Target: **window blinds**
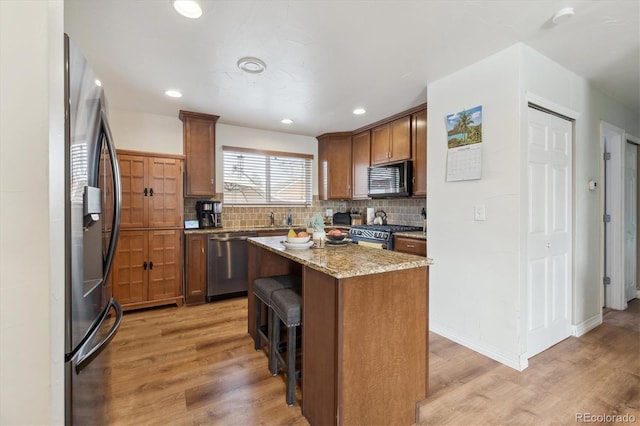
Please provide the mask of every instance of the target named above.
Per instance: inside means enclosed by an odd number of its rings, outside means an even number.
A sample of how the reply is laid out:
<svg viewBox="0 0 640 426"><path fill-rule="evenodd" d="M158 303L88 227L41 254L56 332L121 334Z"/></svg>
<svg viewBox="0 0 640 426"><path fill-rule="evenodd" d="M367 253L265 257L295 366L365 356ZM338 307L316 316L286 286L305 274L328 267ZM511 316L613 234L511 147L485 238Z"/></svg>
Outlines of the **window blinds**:
<svg viewBox="0 0 640 426"><path fill-rule="evenodd" d="M224 182L224 204L232 205L311 205L312 199L312 155L269 151L223 146Z"/></svg>

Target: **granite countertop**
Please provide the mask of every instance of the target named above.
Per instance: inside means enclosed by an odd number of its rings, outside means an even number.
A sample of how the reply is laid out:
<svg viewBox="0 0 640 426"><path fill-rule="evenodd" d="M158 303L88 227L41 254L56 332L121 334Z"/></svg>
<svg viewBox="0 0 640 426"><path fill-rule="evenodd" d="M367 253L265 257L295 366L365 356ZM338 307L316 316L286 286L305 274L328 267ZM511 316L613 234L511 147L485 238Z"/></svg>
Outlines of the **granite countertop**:
<svg viewBox="0 0 640 426"><path fill-rule="evenodd" d="M281 242L285 239L279 235L269 237L257 237L249 238L249 242L267 250L277 253L287 258L338 279L427 266L433 263L432 259L403 253L361 246L356 244L336 245L325 245L325 248L319 249L314 248L298 250L285 249Z"/></svg>
<svg viewBox="0 0 640 426"><path fill-rule="evenodd" d="M191 229L185 229L184 234L211 234L216 233L239 232L279 231L283 231L284 236L290 228L299 229L306 229L306 225L302 224L295 224L290 226L286 225L264 226L247 226L243 227L221 228ZM350 225L326 225L325 228L336 228L349 229Z"/></svg>
<svg viewBox="0 0 640 426"><path fill-rule="evenodd" d="M393 235L396 236L407 237L409 238L422 239L426 240L426 235L427 234L422 231L411 231L407 232L394 232Z"/></svg>

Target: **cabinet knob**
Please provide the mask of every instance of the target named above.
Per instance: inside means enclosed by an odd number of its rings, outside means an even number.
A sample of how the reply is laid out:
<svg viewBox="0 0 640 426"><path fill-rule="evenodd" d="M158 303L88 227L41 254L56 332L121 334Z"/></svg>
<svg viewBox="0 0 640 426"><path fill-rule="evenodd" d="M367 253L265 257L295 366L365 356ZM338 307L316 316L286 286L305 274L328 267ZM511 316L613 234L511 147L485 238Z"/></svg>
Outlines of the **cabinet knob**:
<svg viewBox="0 0 640 426"><path fill-rule="evenodd" d="M146 270L147 270L148 264L145 260L143 263L143 269Z"/></svg>
<svg viewBox="0 0 640 426"><path fill-rule="evenodd" d="M149 195L151 196L155 195L154 194L153 188L150 188L149 191Z"/></svg>
<svg viewBox="0 0 640 426"><path fill-rule="evenodd" d="M148 196L148 188L144 188L143 192L144 196Z"/></svg>

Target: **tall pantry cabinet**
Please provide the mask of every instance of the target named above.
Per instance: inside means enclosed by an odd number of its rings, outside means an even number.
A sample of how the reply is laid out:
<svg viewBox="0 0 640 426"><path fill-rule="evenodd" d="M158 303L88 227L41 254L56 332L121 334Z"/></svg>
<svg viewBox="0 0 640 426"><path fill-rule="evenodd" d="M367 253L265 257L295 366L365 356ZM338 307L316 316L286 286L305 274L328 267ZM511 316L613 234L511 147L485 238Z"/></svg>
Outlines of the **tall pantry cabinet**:
<svg viewBox="0 0 640 426"><path fill-rule="evenodd" d="M183 180L183 156L156 154L118 150L122 187L121 228L112 273L113 296L126 310L169 304L181 305L183 301L182 288Z"/></svg>

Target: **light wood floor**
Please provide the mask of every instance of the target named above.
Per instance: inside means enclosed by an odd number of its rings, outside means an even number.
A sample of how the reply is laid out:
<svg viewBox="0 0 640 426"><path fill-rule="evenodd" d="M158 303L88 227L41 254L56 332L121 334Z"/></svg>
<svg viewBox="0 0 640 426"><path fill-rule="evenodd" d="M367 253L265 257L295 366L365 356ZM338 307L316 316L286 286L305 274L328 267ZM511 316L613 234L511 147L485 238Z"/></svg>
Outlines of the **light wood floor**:
<svg viewBox="0 0 640 426"><path fill-rule="evenodd" d="M273 424L308 425L298 406L288 407L284 401L285 385L282 376L272 377L267 369L266 355L253 350L253 343L246 332L247 298L238 298L194 307L168 307L126 313L120 330L110 345L111 368L105 372L108 382L106 397L109 408L109 425L250 425ZM420 424L575 424L575 412L598 414L632 414L640 423L640 301L634 300L626 312L611 311L604 313L605 323L581 338L570 338L531 359L529 369L518 372L430 332L430 395L420 408Z"/></svg>
<svg viewBox="0 0 640 426"><path fill-rule="evenodd" d="M528 369L519 372L434 334L430 337L430 394L420 407L420 424L478 425L513 424L576 424L576 413L620 415L628 414L635 417L635 424L640 424L640 300L634 298L626 311L606 311L603 316L603 324L580 338L571 337L530 359Z"/></svg>

